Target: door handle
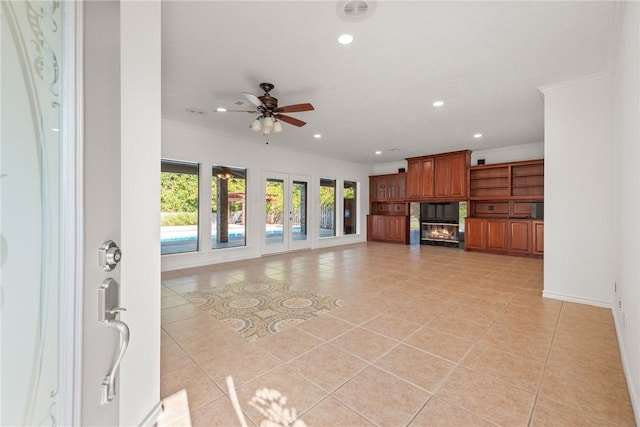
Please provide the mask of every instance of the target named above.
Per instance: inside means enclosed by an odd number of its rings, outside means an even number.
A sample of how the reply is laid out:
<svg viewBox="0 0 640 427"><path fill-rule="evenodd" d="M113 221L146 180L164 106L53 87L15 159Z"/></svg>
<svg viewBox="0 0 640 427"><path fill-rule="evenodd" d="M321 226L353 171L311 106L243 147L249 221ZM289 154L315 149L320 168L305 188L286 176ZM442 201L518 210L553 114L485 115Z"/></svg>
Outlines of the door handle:
<svg viewBox="0 0 640 427"><path fill-rule="evenodd" d="M114 279L108 278L103 281L99 289L99 323L104 326L118 330L119 336L119 345L117 354L110 368L101 385L101 404L105 405L111 402L116 395L115 380L117 372L123 357L127 350L130 338L130 333L128 325L122 321L117 319L119 313L127 310L119 306L119 284Z"/></svg>
<svg viewBox="0 0 640 427"><path fill-rule="evenodd" d="M101 397L102 395L101 404L104 405L110 403L114 398L116 394L115 387L115 376L129 344L130 333L127 324L119 320L107 320L104 325L111 328L118 330L120 338L119 343L119 348L117 356L114 361L110 370L104 379L101 385L102 390Z"/></svg>

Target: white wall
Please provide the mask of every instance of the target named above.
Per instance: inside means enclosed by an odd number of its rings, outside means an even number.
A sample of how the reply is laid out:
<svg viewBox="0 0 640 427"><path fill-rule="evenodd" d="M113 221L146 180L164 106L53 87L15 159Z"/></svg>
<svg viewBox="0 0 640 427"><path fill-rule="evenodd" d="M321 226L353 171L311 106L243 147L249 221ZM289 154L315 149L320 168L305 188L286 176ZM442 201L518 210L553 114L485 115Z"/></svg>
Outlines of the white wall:
<svg viewBox="0 0 640 427"><path fill-rule="evenodd" d="M521 144L504 147L477 150L473 150L471 156L471 166L477 165L477 159L485 159L485 164L493 164L498 163L540 159L544 158L544 142L535 142L537 143ZM376 175L397 173L399 168L407 168L407 160L400 161L380 163L374 165L372 174Z"/></svg>
<svg viewBox="0 0 640 427"><path fill-rule="evenodd" d="M372 175L378 175L398 173L399 168L407 168L407 160L400 160L402 161L388 162L375 164L373 167Z"/></svg>
<svg viewBox="0 0 640 427"><path fill-rule="evenodd" d="M162 255L162 271L257 257L261 256L261 241L264 231L264 210L264 189L262 181L262 173L266 171L309 176L311 184L310 213L310 232L312 248L340 245L366 241L366 215L368 211L368 177L372 172L372 167L283 149L277 147L277 137L267 146L254 132L248 132L245 142L210 130L173 121L163 120L162 133L162 158L198 162L207 170L211 164L247 169L247 243L245 247L201 251L196 253ZM317 213L319 205L319 181L321 177L342 180L356 181L360 183L358 212L359 234L318 239L317 234ZM200 217L207 217L206 206L201 206ZM340 230L339 222L335 229Z"/></svg>
<svg viewBox="0 0 640 427"><path fill-rule="evenodd" d="M636 2L624 2L621 8L617 27L620 31L613 76L614 110L615 182L615 238L614 243L615 263L615 279L617 283L617 292L613 296L616 307L613 312L624 366L632 403L635 411L636 423L640 425L640 262L640 224L638 217L640 210L640 130L640 90L639 86L640 66L640 5ZM622 308L618 308L618 301L622 301Z"/></svg>
<svg viewBox="0 0 640 427"><path fill-rule="evenodd" d="M614 278L614 242L613 219L614 209L612 120L611 107L611 79L604 73L569 82L543 88L545 107L545 223L544 296L607 307L611 307Z"/></svg>
<svg viewBox="0 0 640 427"><path fill-rule="evenodd" d="M519 161L540 159L544 158L544 142L538 142L536 143L522 144L518 145L480 150L476 150L472 151L471 160L471 165L473 166L477 165L477 159L485 159L485 164L490 164Z"/></svg>

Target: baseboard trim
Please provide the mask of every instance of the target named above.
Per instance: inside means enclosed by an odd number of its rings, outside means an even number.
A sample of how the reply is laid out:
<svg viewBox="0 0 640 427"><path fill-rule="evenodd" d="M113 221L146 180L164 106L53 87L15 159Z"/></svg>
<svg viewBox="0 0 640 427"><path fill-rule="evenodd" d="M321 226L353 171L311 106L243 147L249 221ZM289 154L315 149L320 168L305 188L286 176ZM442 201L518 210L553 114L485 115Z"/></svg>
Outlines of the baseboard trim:
<svg viewBox="0 0 640 427"><path fill-rule="evenodd" d="M156 423L159 418L162 414L162 403L160 400L143 420L140 424L140 427L153 427Z"/></svg>
<svg viewBox="0 0 640 427"><path fill-rule="evenodd" d="M545 291L544 290L542 296L548 298L569 302L571 302L589 305L611 309L612 309L612 303L608 301L592 300L593 299L584 298L568 295Z"/></svg>
<svg viewBox="0 0 640 427"><path fill-rule="evenodd" d="M613 317L620 353L628 391L635 419L636 425L640 425L640 396L637 395L633 386L639 384L634 384L634 379L631 375L631 369L629 365L629 362L626 356L625 345L621 332L622 328L619 318L614 311Z"/></svg>

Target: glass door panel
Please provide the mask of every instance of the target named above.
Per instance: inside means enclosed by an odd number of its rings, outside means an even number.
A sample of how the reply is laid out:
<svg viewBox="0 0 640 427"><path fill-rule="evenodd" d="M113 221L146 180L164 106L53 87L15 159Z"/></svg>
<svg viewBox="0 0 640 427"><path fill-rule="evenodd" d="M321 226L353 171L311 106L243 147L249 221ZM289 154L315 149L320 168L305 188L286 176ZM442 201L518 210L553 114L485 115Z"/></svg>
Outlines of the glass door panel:
<svg viewBox="0 0 640 427"><path fill-rule="evenodd" d="M265 225L265 232L264 236L266 245L275 245L284 243L284 198L284 190L285 184L284 180L271 178L266 178L265 204L266 208Z"/></svg>
<svg viewBox="0 0 640 427"><path fill-rule="evenodd" d="M309 217L308 213L309 193L309 178L307 177L276 173L267 173L264 179L265 185L265 229L263 241L263 253L268 254L310 248L310 240L308 235Z"/></svg>
<svg viewBox="0 0 640 427"><path fill-rule="evenodd" d="M305 241L308 239L307 232L307 205L308 201L307 194L307 182L294 180L292 190L292 195L291 232L292 240L297 241Z"/></svg>

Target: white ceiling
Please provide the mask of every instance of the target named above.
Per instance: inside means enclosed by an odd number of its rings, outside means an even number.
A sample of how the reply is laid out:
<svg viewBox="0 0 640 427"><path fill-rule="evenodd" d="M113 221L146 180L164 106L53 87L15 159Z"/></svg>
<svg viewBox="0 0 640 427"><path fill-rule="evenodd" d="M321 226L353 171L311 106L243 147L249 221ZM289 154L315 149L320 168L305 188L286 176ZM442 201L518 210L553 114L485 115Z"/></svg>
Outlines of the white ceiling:
<svg viewBox="0 0 640 427"><path fill-rule="evenodd" d="M195 124L257 144L265 144L265 137L248 129L255 116L244 113L216 113L215 108L253 109L241 92L263 95L257 84L268 81L276 86L271 95L279 99L279 106L308 102L314 105L315 111L289 114L308 123L301 129L284 123L284 132L269 137L269 145L367 164L390 162L413 156L466 149L477 150L543 141L543 101L536 88L608 69L615 2L443 2L379 0L371 3L371 12L361 21L348 20L342 12L345 1L163 1L162 44L162 109L164 118ZM335 41L342 32L354 35L354 43L344 47ZM446 105L437 109L431 104L442 99ZM187 109L203 110L207 114L192 114ZM485 135L479 140L472 138L476 132ZM320 140L313 139L315 133L323 134Z"/></svg>

